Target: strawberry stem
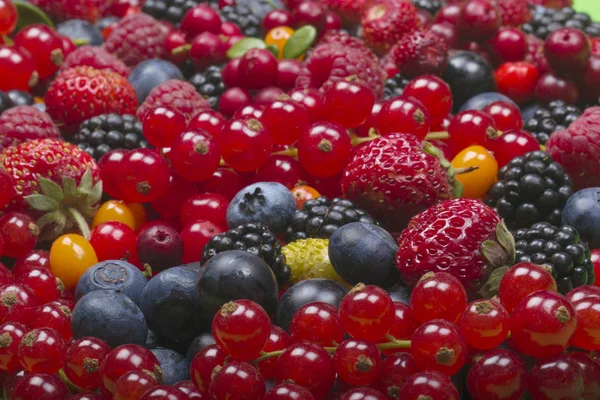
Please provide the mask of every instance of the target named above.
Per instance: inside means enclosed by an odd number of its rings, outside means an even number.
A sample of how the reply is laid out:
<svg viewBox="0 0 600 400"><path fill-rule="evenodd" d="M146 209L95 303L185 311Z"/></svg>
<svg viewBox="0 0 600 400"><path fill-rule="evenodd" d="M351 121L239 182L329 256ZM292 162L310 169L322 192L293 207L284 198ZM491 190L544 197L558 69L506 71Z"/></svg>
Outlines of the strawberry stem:
<svg viewBox="0 0 600 400"><path fill-rule="evenodd" d="M90 239L90 235L91 235L90 229L85 219L81 213L77 210L73 208L69 208L68 211L71 215L75 221L82 235L83 236L88 240Z"/></svg>

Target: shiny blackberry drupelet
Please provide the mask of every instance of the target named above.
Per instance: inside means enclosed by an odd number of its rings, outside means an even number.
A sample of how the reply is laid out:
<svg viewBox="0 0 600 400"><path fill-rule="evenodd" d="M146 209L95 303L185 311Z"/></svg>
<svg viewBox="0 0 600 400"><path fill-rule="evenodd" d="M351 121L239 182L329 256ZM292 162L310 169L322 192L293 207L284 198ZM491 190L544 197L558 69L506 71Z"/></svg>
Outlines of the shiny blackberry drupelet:
<svg viewBox="0 0 600 400"><path fill-rule="evenodd" d="M10 108L22 105L34 105L34 99L32 95L24 91L18 90L11 90L6 92L0 90L0 114L6 110Z"/></svg>
<svg viewBox="0 0 600 400"><path fill-rule="evenodd" d="M510 163L500 169L497 182L489 189L487 204L496 209L507 225L509 229L526 228L537 222L547 222L557 225L561 224L562 211L566 202L573 193L573 184L571 179L560 164L554 162L548 153L541 151L534 151L513 159Z"/></svg>
<svg viewBox="0 0 600 400"><path fill-rule="evenodd" d="M327 198L322 196L316 199L306 201L301 210L296 211L285 233L285 240L288 242L309 238L330 238L334 231L344 225L354 222L361 222L379 225L367 212L357 207L352 201L340 198L336 198L331 201Z"/></svg>
<svg viewBox="0 0 600 400"><path fill-rule="evenodd" d="M202 2L201 0L146 0L142 8L143 12L150 15L159 20L163 20L171 23L175 25L179 24L186 13L189 10Z"/></svg>
<svg viewBox="0 0 600 400"><path fill-rule="evenodd" d="M246 251L263 259L271 268L277 280L280 285L288 281L292 272L286 262L285 256L281 252L281 246L275 234L270 231L268 227L259 223L248 223L229 230L213 237L203 249L201 263L203 265L214 256L222 252L230 250L241 250Z"/></svg>
<svg viewBox="0 0 600 400"><path fill-rule="evenodd" d="M418 8L424 10L428 12L433 16L446 4L446 2L442 0L413 0L413 4Z"/></svg>
<svg viewBox="0 0 600 400"><path fill-rule="evenodd" d="M562 100L557 100L550 103L547 108L541 108L535 112L534 116L526 122L524 129L532 133L540 144L545 144L549 138L551 134L559 130L567 129L571 123L575 121L583 112L578 107L565 104Z"/></svg>
<svg viewBox="0 0 600 400"><path fill-rule="evenodd" d="M559 292L565 294L575 288L580 286L593 284L595 280L594 269L590 256L590 251L587 245L581 241L577 230L571 226L565 225L558 227L548 223L542 222L535 224L528 229L524 228L517 230L514 234L516 245L516 262L529 262L548 266L557 283Z"/></svg>
<svg viewBox="0 0 600 400"><path fill-rule="evenodd" d="M202 72L196 72L189 80L199 94L206 98L213 109L217 111L220 97L226 89L221 77L222 66L212 65Z"/></svg>
<svg viewBox="0 0 600 400"><path fill-rule="evenodd" d="M405 87L408 85L411 80L402 76L401 73L398 73L391 78L390 78L385 82L384 91L384 100L388 100L395 97L401 96Z"/></svg>
<svg viewBox="0 0 600 400"><path fill-rule="evenodd" d="M125 149L146 148L150 147L149 143L145 140L142 130L142 123L137 120L133 115L104 114L88 119L82 123L79 131L72 137L71 142L75 144L81 149L87 152L98 160L105 154L110 151L116 149Z"/></svg>
<svg viewBox="0 0 600 400"><path fill-rule="evenodd" d="M266 14L274 9L273 4L280 9L284 8L280 0L236 0L233 4L220 8L220 13L223 20L237 24L240 28L245 36L261 37L263 32L261 24L263 19Z"/></svg>
<svg viewBox="0 0 600 400"><path fill-rule="evenodd" d="M572 7L565 7L559 10L537 6L534 10L531 20L527 23L523 24L521 28L525 33L533 34L539 38L544 39L552 32L563 27L570 27L578 29L593 37L600 37L600 22L593 22L589 14L577 12Z"/></svg>

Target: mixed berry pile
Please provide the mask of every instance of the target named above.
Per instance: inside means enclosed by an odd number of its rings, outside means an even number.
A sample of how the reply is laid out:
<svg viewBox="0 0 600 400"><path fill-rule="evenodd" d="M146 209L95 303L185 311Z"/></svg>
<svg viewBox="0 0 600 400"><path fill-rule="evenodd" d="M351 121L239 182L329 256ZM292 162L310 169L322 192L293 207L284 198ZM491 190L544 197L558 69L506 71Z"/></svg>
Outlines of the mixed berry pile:
<svg viewBox="0 0 600 400"><path fill-rule="evenodd" d="M600 400L600 103L600 22L574 9L568 0L0 0L0 400Z"/></svg>

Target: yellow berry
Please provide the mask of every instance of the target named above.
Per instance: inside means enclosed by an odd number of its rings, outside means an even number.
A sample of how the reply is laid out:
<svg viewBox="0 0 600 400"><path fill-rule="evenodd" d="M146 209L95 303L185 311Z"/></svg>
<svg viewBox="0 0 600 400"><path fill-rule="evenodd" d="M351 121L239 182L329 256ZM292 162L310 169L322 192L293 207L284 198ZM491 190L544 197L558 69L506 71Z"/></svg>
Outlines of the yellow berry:
<svg viewBox="0 0 600 400"><path fill-rule="evenodd" d="M87 269L98 263L97 257L93 247L87 239L80 235L74 234L67 234L60 237L53 242L50 251L50 268L53 274L61 280L66 288L70 289L75 287L79 279Z"/></svg>

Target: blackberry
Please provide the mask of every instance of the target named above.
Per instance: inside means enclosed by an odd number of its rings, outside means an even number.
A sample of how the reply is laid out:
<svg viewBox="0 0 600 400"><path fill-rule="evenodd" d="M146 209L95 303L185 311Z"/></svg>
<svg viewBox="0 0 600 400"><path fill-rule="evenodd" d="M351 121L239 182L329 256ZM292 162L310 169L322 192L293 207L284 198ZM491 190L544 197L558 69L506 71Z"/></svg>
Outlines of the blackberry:
<svg viewBox="0 0 600 400"><path fill-rule="evenodd" d="M245 36L258 37L262 37L262 28L261 23L266 14L274 9L274 5L278 8L284 8L280 0L236 0L233 4L220 8L220 12L223 20L237 24L240 28Z"/></svg>
<svg viewBox="0 0 600 400"><path fill-rule="evenodd" d="M336 198L331 201L327 198L322 196L316 199L307 201L303 204L302 209L297 211L292 218L285 234L285 238L287 242L310 238L330 238L334 231L342 226L352 222L361 222L380 225L365 211L356 207L352 201L340 198Z"/></svg>
<svg viewBox="0 0 600 400"><path fill-rule="evenodd" d="M0 114L4 111L8 109L16 106L25 105L31 105L34 103L34 99L32 95L26 92L19 90L11 90L6 92L0 90Z"/></svg>
<svg viewBox="0 0 600 400"><path fill-rule="evenodd" d="M518 230L514 233L516 252L516 262L530 262L549 267L552 274L557 283L559 292L566 294L574 288L585 285L591 285L595 282L594 269L590 256L590 251L587 245L581 241L577 230L571 226L565 225L558 227L545 222L535 224L528 229L524 228Z"/></svg>
<svg viewBox="0 0 600 400"><path fill-rule="evenodd" d="M401 75L401 73L398 73L392 77L386 80L384 88L384 100L388 100L395 97L401 96L405 87L408 85L411 80Z"/></svg>
<svg viewBox="0 0 600 400"><path fill-rule="evenodd" d="M142 131L142 123L137 120L133 115L104 114L88 119L82 123L78 132L72 137L71 142L75 144L98 160L109 151L122 148L126 149L145 148L150 147L149 143L145 140Z"/></svg>
<svg viewBox="0 0 600 400"><path fill-rule="evenodd" d="M548 153L541 151L534 151L513 159L498 172L498 181L490 189L488 193L488 205L495 208L510 229L528 227L537 222L547 222L557 225L561 224L562 210L566 202L573 193L573 185L572 180L561 165L553 161Z"/></svg>
<svg viewBox="0 0 600 400"><path fill-rule="evenodd" d="M441 0L413 0L413 4L418 8L424 10L428 12L433 16L434 15L441 9L444 4L445 6L445 2Z"/></svg>
<svg viewBox="0 0 600 400"><path fill-rule="evenodd" d="M546 39L548 35L558 29L565 27L570 27L578 29L593 37L600 37L600 22L593 22L590 16L586 13L576 12L572 7L565 7L559 10L537 6L534 10L531 20L527 23L523 24L521 28L525 33L532 34L542 39Z"/></svg>
<svg viewBox="0 0 600 400"><path fill-rule="evenodd" d="M526 122L524 129L532 133L540 144L545 144L549 138L550 135L556 131L567 129L571 123L575 121L583 112L576 106L566 105L562 100L557 100L550 103L548 108L541 108L536 111L532 118Z"/></svg>
<svg viewBox="0 0 600 400"><path fill-rule="evenodd" d="M229 230L215 236L207 243L202 252L201 264L203 265L214 256L222 252L230 250L243 250L260 257L270 266L279 284L283 284L288 281L291 275L291 271L281 250L282 248L275 234L265 225L258 223L248 223Z"/></svg>
<svg viewBox="0 0 600 400"><path fill-rule="evenodd" d="M187 11L201 3L201 0L146 0L142 8L142 11L157 19L166 21L176 25L180 23Z"/></svg>
<svg viewBox="0 0 600 400"><path fill-rule="evenodd" d="M222 66L210 65L205 71L196 73L188 80L195 88L198 93L208 100L212 108L216 110L218 109L219 99L222 94L226 89L221 77Z"/></svg>

